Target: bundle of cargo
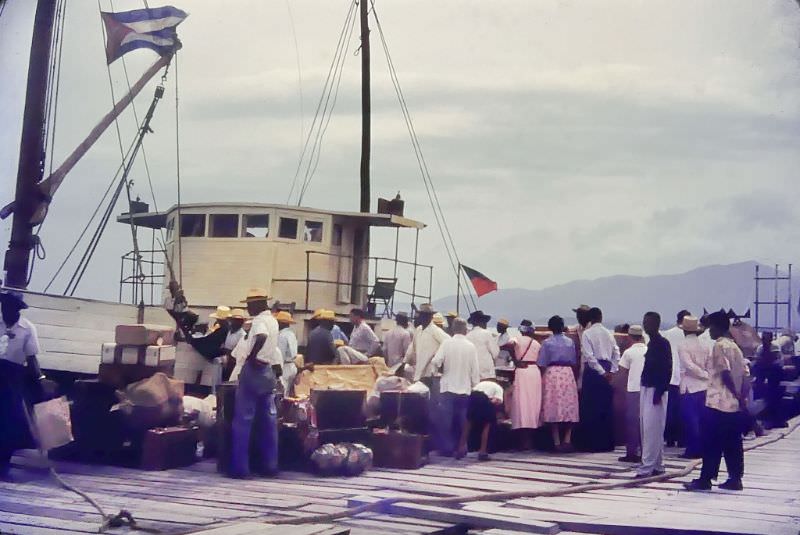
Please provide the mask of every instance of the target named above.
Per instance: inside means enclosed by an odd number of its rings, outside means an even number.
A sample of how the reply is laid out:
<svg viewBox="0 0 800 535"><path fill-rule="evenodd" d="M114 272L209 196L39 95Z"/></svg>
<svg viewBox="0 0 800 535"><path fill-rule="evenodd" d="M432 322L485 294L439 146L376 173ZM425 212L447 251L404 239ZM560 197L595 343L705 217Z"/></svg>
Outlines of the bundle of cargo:
<svg viewBox="0 0 800 535"><path fill-rule="evenodd" d="M175 364L174 327L146 324L131 324L129 325L117 325L115 333L115 343L103 343L101 351L101 362L99 370L99 381L119 389L123 388L132 383L151 377L159 372L172 376Z"/></svg>

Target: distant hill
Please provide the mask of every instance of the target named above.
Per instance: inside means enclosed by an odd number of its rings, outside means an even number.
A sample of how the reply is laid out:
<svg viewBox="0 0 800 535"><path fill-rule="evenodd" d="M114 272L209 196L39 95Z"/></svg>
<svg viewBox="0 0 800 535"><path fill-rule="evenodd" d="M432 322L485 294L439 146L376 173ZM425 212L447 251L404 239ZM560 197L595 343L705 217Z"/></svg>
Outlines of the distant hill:
<svg viewBox="0 0 800 535"><path fill-rule="evenodd" d="M740 315L753 306L755 288L753 279L756 262L744 262L730 265L710 265L679 274L642 277L621 275L590 280L581 280L538 290L520 289L503 289L480 298L477 305L496 319L501 316L515 322L528 318L543 325L551 315L558 314L569 320L575 319L571 309L583 304L602 307L606 325L640 322L645 311L654 310L661 313L666 325L672 325L676 312L684 308L698 314L704 309L732 308ZM800 278L794 278L793 324L796 330L800 325L800 319L796 309ZM434 302L437 311L455 310L455 295ZM773 320L773 307L762 306L760 324L771 327ZM761 283L761 301L773 299L773 283ZM786 309L782 306L779 315L779 326L786 326ZM774 268L763 266L762 275L772 274ZM780 301L785 299L785 286L781 285Z"/></svg>

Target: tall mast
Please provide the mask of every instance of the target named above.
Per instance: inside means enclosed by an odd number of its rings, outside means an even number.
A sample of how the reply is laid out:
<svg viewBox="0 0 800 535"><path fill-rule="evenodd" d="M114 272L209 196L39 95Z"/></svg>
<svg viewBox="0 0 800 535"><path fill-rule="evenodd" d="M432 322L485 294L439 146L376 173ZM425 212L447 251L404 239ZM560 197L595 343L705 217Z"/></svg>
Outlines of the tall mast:
<svg viewBox="0 0 800 535"><path fill-rule="evenodd" d="M51 43L56 4L56 0L38 0L35 16L29 65L16 188L11 237L5 260L4 268L7 272L6 285L23 289L27 287L30 257L30 253L34 246L33 226L30 222L39 201L39 192L37 186L43 177L45 156L45 120L46 98Z"/></svg>
<svg viewBox="0 0 800 535"><path fill-rule="evenodd" d="M368 18L369 9L369 0L359 0L360 14L361 44L362 82L362 138L360 172L360 211L366 213L370 211L370 155L371 133L371 108L370 85L370 48Z"/></svg>

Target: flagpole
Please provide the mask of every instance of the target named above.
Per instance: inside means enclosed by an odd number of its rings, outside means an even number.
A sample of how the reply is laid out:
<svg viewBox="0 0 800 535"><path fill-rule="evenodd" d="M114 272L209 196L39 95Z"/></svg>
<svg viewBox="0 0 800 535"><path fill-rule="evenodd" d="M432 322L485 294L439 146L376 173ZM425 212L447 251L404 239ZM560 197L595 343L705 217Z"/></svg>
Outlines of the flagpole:
<svg viewBox="0 0 800 535"><path fill-rule="evenodd" d="M459 262L458 266L457 277L457 282L456 305L456 312L457 316L460 316L460 301L461 281L460 277L461 273L461 265Z"/></svg>
<svg viewBox="0 0 800 535"><path fill-rule="evenodd" d="M132 87L128 93L118 101L111 111L106 114L88 135L50 176L39 184L40 191L44 198L30 223L37 224L41 222L45 214L47 205L63 181L66 175L79 161L113 122L127 107L159 70L169 64L172 58L172 53L162 57L150 67Z"/></svg>

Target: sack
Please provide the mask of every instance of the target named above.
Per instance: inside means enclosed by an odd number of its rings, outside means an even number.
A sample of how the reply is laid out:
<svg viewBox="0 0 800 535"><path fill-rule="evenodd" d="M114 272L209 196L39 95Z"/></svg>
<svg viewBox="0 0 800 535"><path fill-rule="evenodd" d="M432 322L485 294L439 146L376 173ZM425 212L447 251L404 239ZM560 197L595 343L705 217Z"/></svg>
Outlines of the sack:
<svg viewBox="0 0 800 535"><path fill-rule="evenodd" d="M120 402L116 407L125 415L128 426L135 430L145 430L153 427L174 425L179 421L183 411L182 405L184 390L183 382L168 377L162 373L158 373L153 376L128 386L126 390L116 392Z"/></svg>
<svg viewBox="0 0 800 535"><path fill-rule="evenodd" d="M73 441L70 414L70 409L66 397L60 397L34 405L34 419L38 434L38 438L40 446L43 450L50 450L67 444Z"/></svg>

